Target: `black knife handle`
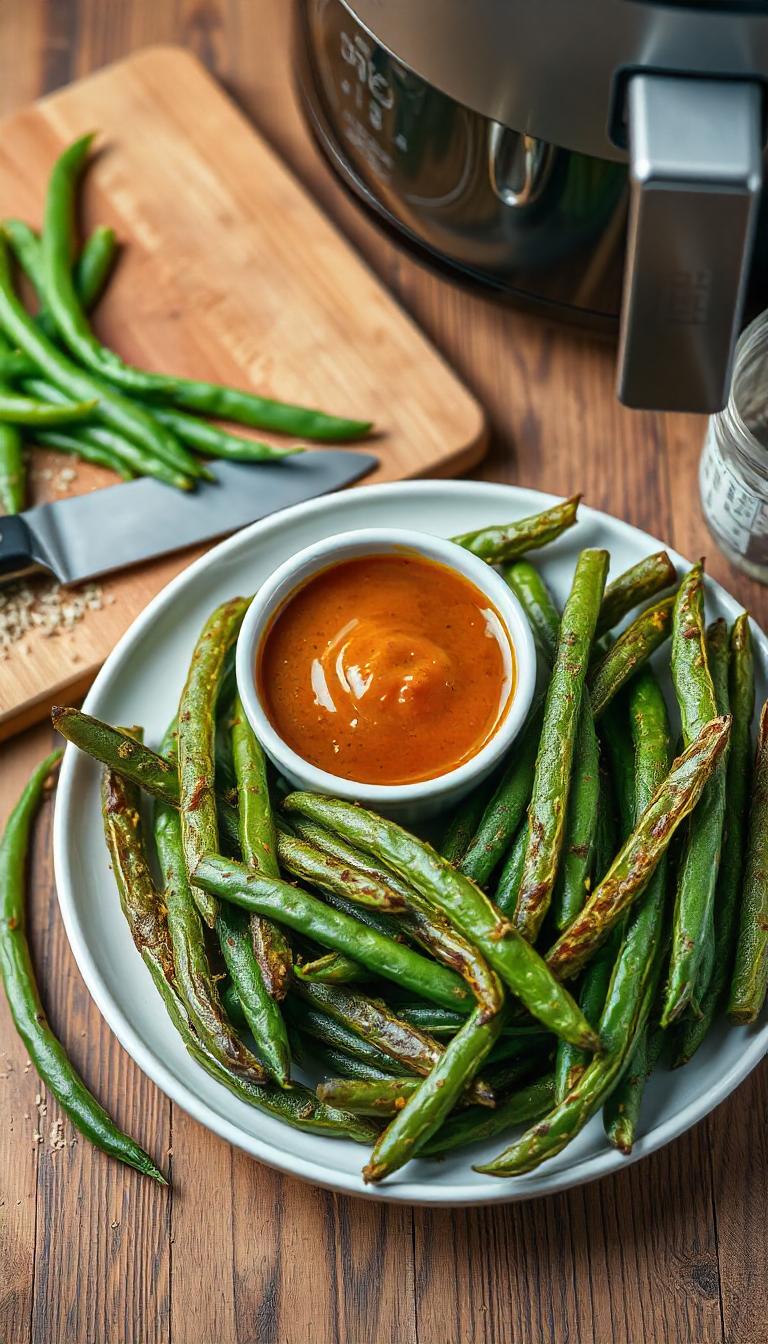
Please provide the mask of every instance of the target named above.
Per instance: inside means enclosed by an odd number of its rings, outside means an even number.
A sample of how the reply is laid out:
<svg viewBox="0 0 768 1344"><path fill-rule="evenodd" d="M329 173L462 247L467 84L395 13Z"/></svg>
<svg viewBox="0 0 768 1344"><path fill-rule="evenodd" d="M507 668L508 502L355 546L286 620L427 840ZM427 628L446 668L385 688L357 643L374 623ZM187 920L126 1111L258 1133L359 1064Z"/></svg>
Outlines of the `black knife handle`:
<svg viewBox="0 0 768 1344"><path fill-rule="evenodd" d="M0 574L9 575L39 568L41 563L41 557L37 554L34 536L25 519L20 515L0 516Z"/></svg>

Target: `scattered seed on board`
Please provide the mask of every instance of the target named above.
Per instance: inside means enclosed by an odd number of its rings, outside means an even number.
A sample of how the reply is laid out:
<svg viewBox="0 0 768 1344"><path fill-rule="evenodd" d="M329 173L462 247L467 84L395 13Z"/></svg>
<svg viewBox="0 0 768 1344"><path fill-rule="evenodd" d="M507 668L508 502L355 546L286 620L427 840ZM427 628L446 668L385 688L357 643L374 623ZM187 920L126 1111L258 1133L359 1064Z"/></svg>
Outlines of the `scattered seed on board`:
<svg viewBox="0 0 768 1344"><path fill-rule="evenodd" d="M53 580L44 579L37 581L18 581L0 589L0 660L8 658L15 644L27 655L31 648L25 637L36 632L48 639L74 627L89 611L102 609L104 605L103 590L99 584L89 583L78 589L65 590Z"/></svg>

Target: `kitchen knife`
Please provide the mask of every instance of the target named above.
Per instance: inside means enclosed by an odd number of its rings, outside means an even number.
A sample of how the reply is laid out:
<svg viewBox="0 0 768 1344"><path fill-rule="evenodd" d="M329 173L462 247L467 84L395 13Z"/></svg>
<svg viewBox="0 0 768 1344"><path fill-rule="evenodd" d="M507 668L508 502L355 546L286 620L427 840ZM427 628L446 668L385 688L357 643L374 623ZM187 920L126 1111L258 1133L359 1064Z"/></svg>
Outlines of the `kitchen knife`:
<svg viewBox="0 0 768 1344"><path fill-rule="evenodd" d="M216 482L200 482L194 491L186 494L149 477L34 507L20 514L0 517L0 582L37 569L49 570L64 584L76 583L230 533L270 514L337 489L362 477L378 465L375 456L349 450L327 450L302 453L279 461L255 464L215 463Z"/></svg>

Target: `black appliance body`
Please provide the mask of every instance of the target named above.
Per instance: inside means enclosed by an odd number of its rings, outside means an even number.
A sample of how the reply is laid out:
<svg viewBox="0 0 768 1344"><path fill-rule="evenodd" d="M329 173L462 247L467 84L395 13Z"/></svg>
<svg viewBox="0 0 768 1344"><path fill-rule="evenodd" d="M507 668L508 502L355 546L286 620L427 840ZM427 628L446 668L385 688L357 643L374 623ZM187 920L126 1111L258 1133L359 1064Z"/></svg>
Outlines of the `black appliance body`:
<svg viewBox="0 0 768 1344"><path fill-rule="evenodd" d="M619 335L617 394L628 406L713 412L726 402L734 342L746 319L768 303L768 214L763 189L768 71L768 1L652 3L648 0L298 0L296 35L302 97L314 131L345 183L407 242L433 262L514 302Z"/></svg>

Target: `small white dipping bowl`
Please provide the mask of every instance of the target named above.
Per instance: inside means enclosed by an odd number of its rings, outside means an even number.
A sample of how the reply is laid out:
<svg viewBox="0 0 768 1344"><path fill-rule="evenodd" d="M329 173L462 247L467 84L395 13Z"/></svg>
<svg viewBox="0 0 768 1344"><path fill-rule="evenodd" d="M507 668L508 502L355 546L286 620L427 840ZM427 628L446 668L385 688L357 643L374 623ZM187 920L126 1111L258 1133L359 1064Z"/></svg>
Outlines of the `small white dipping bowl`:
<svg viewBox="0 0 768 1344"><path fill-rule="evenodd" d="M298 789L329 795L358 803L389 817L408 823L447 811L495 769L524 724L533 698L536 673L536 655L529 624L517 599L494 569L455 543L434 536L397 529L377 528L346 532L321 541L297 553L277 569L255 595L242 624L236 652L236 671L239 694L252 729L275 766ZM470 759L453 769L433 778L400 785L381 785L348 780L310 764L283 741L268 717L257 690L255 671L258 651L275 615L313 575L345 561L370 555L412 554L444 565L472 582L488 599L499 616L511 644L516 664L516 683L509 706L488 742Z"/></svg>

